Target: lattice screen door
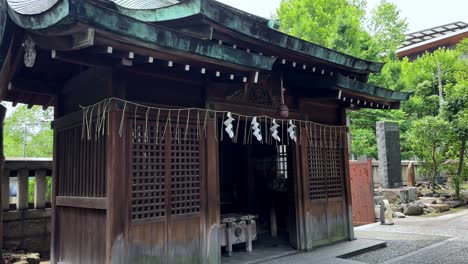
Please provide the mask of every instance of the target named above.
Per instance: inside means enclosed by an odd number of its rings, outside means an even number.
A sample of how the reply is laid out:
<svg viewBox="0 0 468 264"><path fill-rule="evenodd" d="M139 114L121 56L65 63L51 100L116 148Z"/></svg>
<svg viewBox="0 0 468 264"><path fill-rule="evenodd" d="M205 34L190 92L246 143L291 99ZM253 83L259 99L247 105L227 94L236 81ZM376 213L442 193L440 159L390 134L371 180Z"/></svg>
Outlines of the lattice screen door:
<svg viewBox="0 0 468 264"><path fill-rule="evenodd" d="M303 129L301 138L302 148L303 175L305 186L305 202L306 210L310 215L307 221L308 231L313 246L321 245L345 239L346 238L345 189L344 150L343 145L344 135L335 130L325 131L319 131Z"/></svg>
<svg viewBox="0 0 468 264"><path fill-rule="evenodd" d="M156 235L145 234L144 237L153 236L147 239L161 248L162 252L150 253L165 255L165 263L173 263L183 256L198 256L201 251L199 242L202 232L200 228L202 220L201 215L202 210L204 163L204 138L195 124L187 127L186 123L177 125L172 123L171 127L166 128L164 123L157 124L155 120L137 120L129 120L129 139L131 166L129 172L131 176L131 222L133 226L151 225L150 230ZM172 249L165 252L164 248ZM183 244L184 248L178 249ZM182 243L185 239L186 243Z"/></svg>
<svg viewBox="0 0 468 264"><path fill-rule="evenodd" d="M201 160L200 156L201 148L196 126L189 126L187 132L185 127L166 129L164 124L157 125L149 121L147 127L145 120L136 120L136 128L132 133L132 221L156 220L168 216L177 216L199 214L200 210L200 199L201 175L200 170Z"/></svg>

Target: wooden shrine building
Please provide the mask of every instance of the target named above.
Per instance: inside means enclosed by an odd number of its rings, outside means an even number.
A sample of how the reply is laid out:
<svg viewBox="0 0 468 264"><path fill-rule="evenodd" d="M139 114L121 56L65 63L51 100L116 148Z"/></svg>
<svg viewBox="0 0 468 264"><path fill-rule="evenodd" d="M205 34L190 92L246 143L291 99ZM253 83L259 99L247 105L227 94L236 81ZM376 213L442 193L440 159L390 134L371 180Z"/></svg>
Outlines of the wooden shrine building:
<svg viewBox="0 0 468 264"><path fill-rule="evenodd" d="M1 0L0 95L2 100L30 105L53 106L55 110L54 133L53 203L51 256L54 263L222 263L257 248L280 244L296 250L311 250L318 246L353 239L352 218L348 168L346 110L352 108L396 109L410 95L366 84L369 74L381 71L382 64L363 60L292 37L278 31L276 22L249 14L212 0L133 0Z"/></svg>

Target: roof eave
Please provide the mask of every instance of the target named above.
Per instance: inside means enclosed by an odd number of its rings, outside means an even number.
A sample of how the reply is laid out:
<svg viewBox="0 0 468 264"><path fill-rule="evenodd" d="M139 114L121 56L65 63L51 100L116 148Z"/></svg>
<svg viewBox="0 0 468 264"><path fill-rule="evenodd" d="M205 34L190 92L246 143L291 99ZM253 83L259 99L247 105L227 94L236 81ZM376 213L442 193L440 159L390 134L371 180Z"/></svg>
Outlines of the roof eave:
<svg viewBox="0 0 468 264"><path fill-rule="evenodd" d="M22 15L9 8L9 13L15 23L21 27L43 33L59 34L60 29L68 28L73 24L80 22L112 32L142 41L158 45L181 52L184 52L204 57L210 60L215 60L222 63L239 65L249 69L263 71L271 71L276 58L262 56L248 53L243 51L220 45L208 41L202 40L156 25L144 22L128 16L120 14L112 10L87 1L71 0L62 0L47 11L36 15Z"/></svg>
<svg viewBox="0 0 468 264"><path fill-rule="evenodd" d="M173 20L178 20L197 15L201 15L212 22L237 33L263 42L284 49L290 50L294 52L345 67L358 72L370 72L379 73L385 63L367 61L320 46L283 33L276 30L267 19L259 18L215 1L209 0L188 0L178 4L158 9L135 10L122 7L118 7L119 11L127 15L146 22L163 22Z"/></svg>
<svg viewBox="0 0 468 264"><path fill-rule="evenodd" d="M374 97L381 100L392 102L396 102L405 101L409 100L411 93L399 92L365 83L350 79L344 76L339 75L336 78L335 86L342 89L347 90Z"/></svg>

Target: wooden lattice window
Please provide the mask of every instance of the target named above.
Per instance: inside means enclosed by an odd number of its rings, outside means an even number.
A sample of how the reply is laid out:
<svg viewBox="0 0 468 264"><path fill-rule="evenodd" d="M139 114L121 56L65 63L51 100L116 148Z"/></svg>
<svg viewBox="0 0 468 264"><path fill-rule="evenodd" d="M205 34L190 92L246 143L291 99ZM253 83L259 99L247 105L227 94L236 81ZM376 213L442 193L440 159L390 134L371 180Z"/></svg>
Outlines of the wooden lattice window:
<svg viewBox="0 0 468 264"><path fill-rule="evenodd" d="M314 137L309 144L307 149L308 159L308 164L310 199L313 200L317 200L337 198L342 198L344 194L343 187L344 189L343 152L344 151L341 147L341 137L338 133L330 135L323 135Z"/></svg>
<svg viewBox="0 0 468 264"><path fill-rule="evenodd" d="M326 188L325 167L323 155L318 138L314 142L309 144L308 149L308 167L310 191L310 196L311 200L317 200L326 199Z"/></svg>
<svg viewBox="0 0 468 264"><path fill-rule="evenodd" d="M132 171L132 220L153 219L166 216L166 186L165 182L166 174L166 146L164 140L161 144L161 141L156 133L156 126L154 123L146 125L145 121L137 120L135 129L135 124L132 125L132 144L132 160L133 164ZM158 129L164 129L161 124Z"/></svg>
<svg viewBox="0 0 468 264"><path fill-rule="evenodd" d="M136 221L153 219L157 220L165 217L200 213L200 189L201 185L200 168L200 151L199 132L196 127L179 125L173 125L165 130L164 124L157 125L154 120L133 120L130 132L132 145L132 220Z"/></svg>
<svg viewBox="0 0 468 264"><path fill-rule="evenodd" d="M343 166L342 149L333 149L329 148L331 149L325 150L326 156L327 176L327 194L328 198L339 198L343 197L343 172L342 168Z"/></svg>
<svg viewBox="0 0 468 264"><path fill-rule="evenodd" d="M187 132L185 128L179 128L179 135L182 139L173 141L171 144L171 215L181 215L197 213L200 211L200 152L198 136L196 127L189 127Z"/></svg>

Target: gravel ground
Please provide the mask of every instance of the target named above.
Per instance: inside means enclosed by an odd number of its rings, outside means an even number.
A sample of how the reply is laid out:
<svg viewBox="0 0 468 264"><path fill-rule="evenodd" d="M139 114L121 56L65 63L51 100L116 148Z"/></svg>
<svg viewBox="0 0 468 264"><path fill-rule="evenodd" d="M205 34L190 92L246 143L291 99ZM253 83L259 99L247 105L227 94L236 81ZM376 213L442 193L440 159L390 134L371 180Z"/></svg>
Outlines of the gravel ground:
<svg viewBox="0 0 468 264"><path fill-rule="evenodd" d="M372 224L355 228L355 236L370 239L382 239L388 241L387 248L377 250L358 255L349 259L363 263L404 264L468 264L468 210L463 208L449 213L434 217L409 217L402 219L395 219L395 225L390 226L386 225Z"/></svg>
<svg viewBox="0 0 468 264"><path fill-rule="evenodd" d="M404 255L417 250L431 245L439 242L442 240L417 240L409 241L393 240L387 242L387 247L373 251L364 253L350 258L348 259L352 260L357 261L365 263L374 264L381 263L399 256Z"/></svg>

